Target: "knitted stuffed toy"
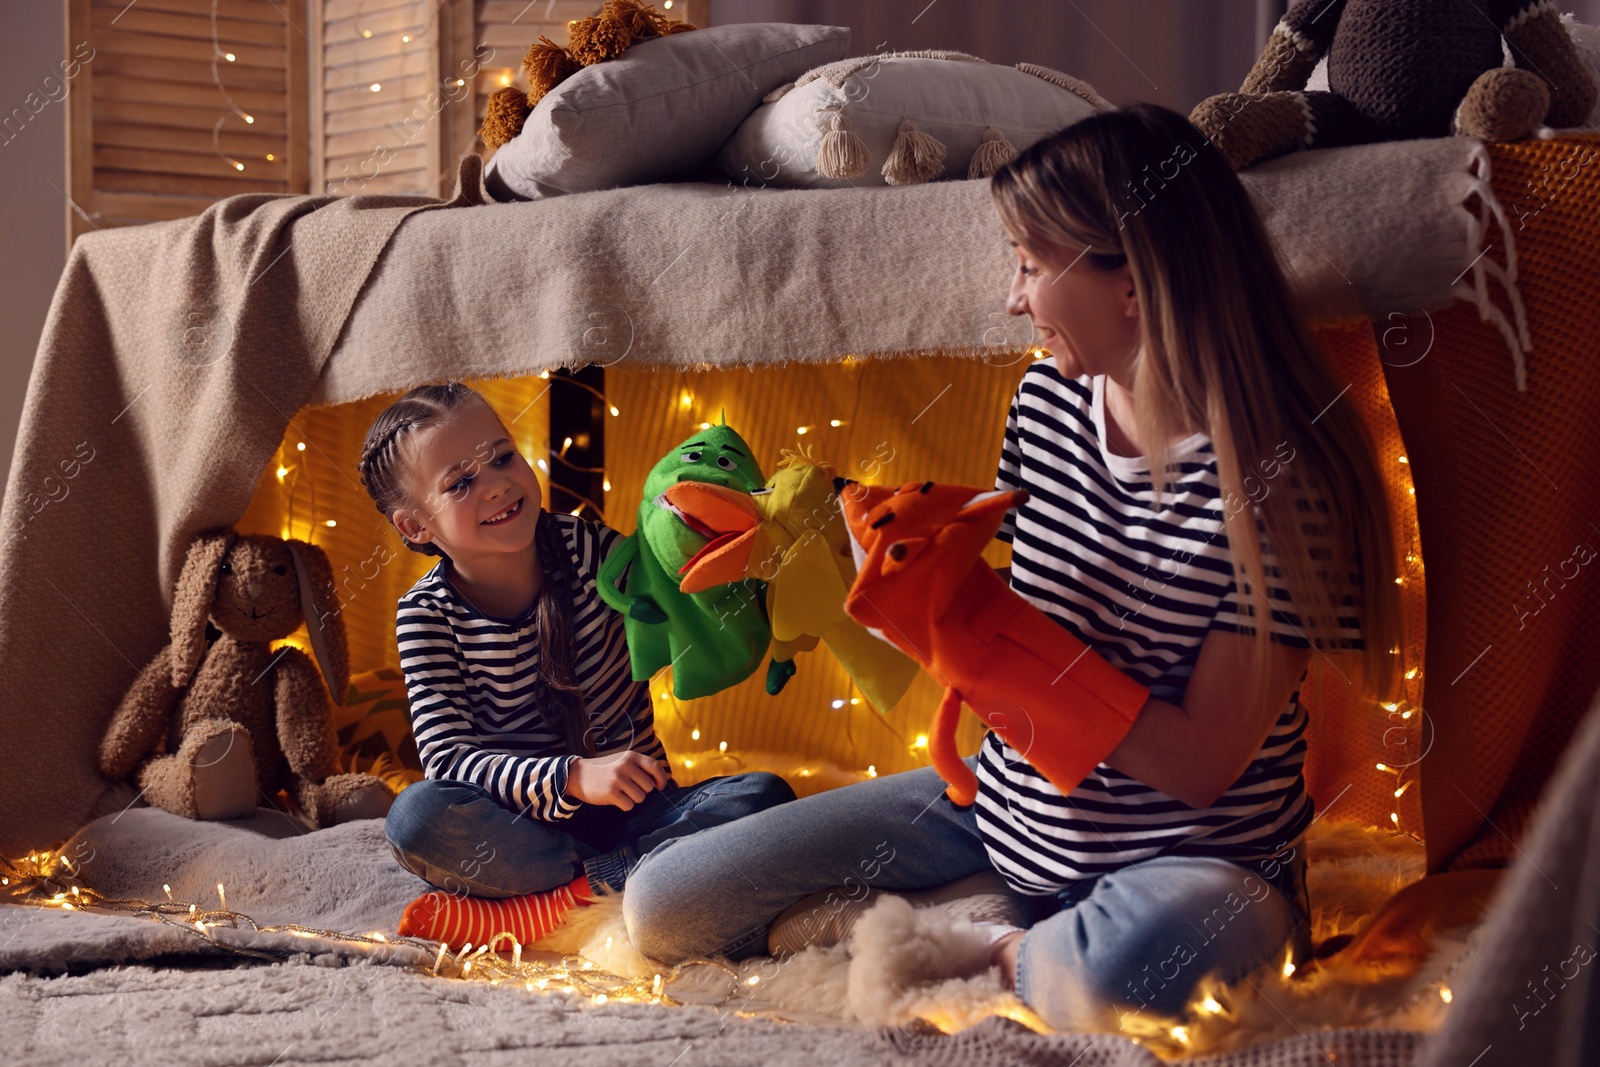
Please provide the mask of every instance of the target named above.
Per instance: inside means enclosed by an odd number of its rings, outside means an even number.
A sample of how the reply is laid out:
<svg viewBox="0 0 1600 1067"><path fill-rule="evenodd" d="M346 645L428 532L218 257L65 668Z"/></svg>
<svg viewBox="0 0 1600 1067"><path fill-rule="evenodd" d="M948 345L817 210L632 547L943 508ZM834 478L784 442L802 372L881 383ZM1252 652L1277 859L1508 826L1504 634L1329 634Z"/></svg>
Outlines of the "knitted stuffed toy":
<svg viewBox="0 0 1600 1067"><path fill-rule="evenodd" d="M1236 169L1297 149L1446 136L1453 132L1492 141L1519 140L1544 124L1561 128L1585 124L1595 103L1597 88L1550 0L1298 0L1288 10L1238 92L1202 100L1190 118ZM1329 91L1304 91L1311 71L1326 53ZM1503 66L1502 36L1517 66Z"/></svg>
<svg viewBox="0 0 1600 1067"><path fill-rule="evenodd" d="M488 147L496 149L517 136L534 106L552 88L583 67L622 56L632 44L662 36L697 29L686 21L669 21L664 15L636 0L607 0L599 15L580 19L570 25L569 45L564 49L543 35L527 52L522 64L529 77L529 90L507 85L491 95L479 133Z"/></svg>
<svg viewBox="0 0 1600 1067"><path fill-rule="evenodd" d="M328 690L343 697L349 678L347 647L328 558L317 545L267 536L241 536L231 529L201 535L190 545L172 603L171 640L143 670L115 712L97 753L102 774L117 780L131 775L150 804L192 819L228 819L247 816L284 786L315 827L385 815L394 797L389 788L371 775L339 773L339 749L330 714ZM290 645L274 650L270 643L292 634L304 621L322 673L307 655Z"/></svg>
<svg viewBox="0 0 1600 1067"><path fill-rule="evenodd" d="M748 578L690 594L679 591L679 571L722 532L705 527L673 507L665 495L670 486L685 481L702 482L745 494L763 485L764 476L743 439L724 423L699 432L659 461L645 480L635 532L618 543L601 566L597 586L604 601L623 614L634 680L648 680L663 667L673 666L673 693L682 700L714 694L748 677L760 663L771 641L771 631L762 609L764 594L761 582Z"/></svg>
<svg viewBox="0 0 1600 1067"><path fill-rule="evenodd" d="M766 607L772 633L772 657L767 678L767 692L776 695L795 671L794 654L813 650L822 640L875 708L887 712L903 695L917 673L917 665L895 647L875 637L846 614L843 603L857 571L832 485L835 469L798 452L783 449L779 469L763 488L746 495L702 482L680 482L666 490L667 502L703 526L728 532L710 543L684 566L679 589L688 593L749 577L766 583Z"/></svg>
<svg viewBox="0 0 1600 1067"><path fill-rule="evenodd" d="M1009 509L1027 501L1026 491L993 491L929 482L889 489L839 479L835 482L860 568L844 606L849 615L900 648L947 686L928 734L933 765L948 784L947 795L956 805L971 805L977 796L976 777L956 753L955 734L962 702L1065 795L1120 743L1148 698L1149 689L1122 672L1013 591L981 557Z"/></svg>

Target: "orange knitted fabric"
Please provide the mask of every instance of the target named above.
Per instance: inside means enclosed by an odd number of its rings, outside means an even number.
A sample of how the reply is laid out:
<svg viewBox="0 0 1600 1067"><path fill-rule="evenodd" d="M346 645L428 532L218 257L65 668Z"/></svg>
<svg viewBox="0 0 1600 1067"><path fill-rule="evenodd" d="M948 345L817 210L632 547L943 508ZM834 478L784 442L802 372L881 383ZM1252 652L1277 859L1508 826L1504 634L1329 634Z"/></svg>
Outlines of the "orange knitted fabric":
<svg viewBox="0 0 1600 1067"><path fill-rule="evenodd" d="M1489 144L1492 187L1507 216L1532 341L1525 392L1517 392L1505 339L1465 301L1430 315L1437 334L1427 356L1405 368L1387 360L1384 369L1413 474L1428 580L1426 713L1437 736L1420 766L1429 870L1487 867L1507 864L1545 783L1600 684L1600 503L1600 375L1595 366L1595 341L1600 335L1600 137ZM1491 226L1489 258L1505 262L1505 234ZM1511 311L1491 285L1498 307Z"/></svg>

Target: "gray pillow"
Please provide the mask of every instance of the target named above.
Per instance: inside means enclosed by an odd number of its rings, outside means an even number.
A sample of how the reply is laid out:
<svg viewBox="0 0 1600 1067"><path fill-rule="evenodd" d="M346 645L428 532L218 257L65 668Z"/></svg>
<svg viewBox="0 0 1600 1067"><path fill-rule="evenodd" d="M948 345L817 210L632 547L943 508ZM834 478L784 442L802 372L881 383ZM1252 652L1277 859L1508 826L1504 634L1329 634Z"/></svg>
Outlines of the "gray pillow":
<svg viewBox="0 0 1600 1067"><path fill-rule="evenodd" d="M847 27L772 23L726 25L669 35L635 44L619 58L587 66L562 81L538 102L519 135L498 150L485 169L485 189L497 200L533 199L634 184L687 179L713 168L716 152L760 102L765 93L814 67L844 58L849 52L850 32Z"/></svg>

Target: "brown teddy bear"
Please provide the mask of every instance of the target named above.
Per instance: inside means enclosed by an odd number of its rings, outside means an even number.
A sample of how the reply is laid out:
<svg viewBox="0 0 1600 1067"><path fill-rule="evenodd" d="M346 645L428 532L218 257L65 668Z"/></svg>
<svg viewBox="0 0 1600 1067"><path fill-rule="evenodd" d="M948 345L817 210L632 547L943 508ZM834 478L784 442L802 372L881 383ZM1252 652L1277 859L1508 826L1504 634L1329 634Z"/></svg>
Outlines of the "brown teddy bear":
<svg viewBox="0 0 1600 1067"><path fill-rule="evenodd" d="M324 680L342 698L349 679L348 651L329 561L321 548L302 541L236 533L230 529L201 535L190 545L174 596L170 642L142 672L116 710L98 751L101 772L113 780L130 776L150 804L195 820L246 817L284 786L315 827L385 815L395 794L371 775L339 773L338 749ZM293 633L304 619L322 674L302 651L288 645L274 652L269 643Z"/></svg>
<svg viewBox="0 0 1600 1067"><path fill-rule="evenodd" d="M543 35L527 52L522 62L529 78L529 90L507 85L491 95L479 133L488 147L498 148L518 135L532 109L547 92L583 67L620 57L634 43L697 28L686 21L673 21L638 0L607 0L599 14L570 23L568 47L563 48Z"/></svg>
<svg viewBox="0 0 1600 1067"><path fill-rule="evenodd" d="M1596 101L1596 86L1550 0L1298 0L1288 10L1238 92L1210 97L1194 108L1190 119L1236 169L1297 149L1446 136L1453 132L1496 142L1526 138L1542 124L1566 128L1586 123ZM1304 91L1312 69L1326 54L1329 91ZM1504 66L1502 39L1516 66Z"/></svg>

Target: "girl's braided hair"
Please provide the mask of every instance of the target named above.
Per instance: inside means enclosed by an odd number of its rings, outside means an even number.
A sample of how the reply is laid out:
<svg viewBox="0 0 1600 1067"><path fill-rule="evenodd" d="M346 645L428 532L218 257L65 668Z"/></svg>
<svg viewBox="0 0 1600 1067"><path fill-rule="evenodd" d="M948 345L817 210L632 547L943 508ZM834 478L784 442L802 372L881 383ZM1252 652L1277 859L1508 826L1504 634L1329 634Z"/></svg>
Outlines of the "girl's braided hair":
<svg viewBox="0 0 1600 1067"><path fill-rule="evenodd" d="M578 580L571 556L555 523L546 515L536 516L536 551L545 575L536 610L541 689L540 712L548 730L565 739L569 750L589 757L595 754L591 735L585 726L584 694L571 669L570 620L573 615L574 587ZM403 444L418 431L451 418L467 403L477 402L493 413L493 408L483 396L462 382L451 381L415 387L379 413L369 428L357 464L362 483L379 512L391 523L394 511L413 505L404 484L409 458ZM450 557L434 542L418 543L400 535L407 548L423 554ZM430 514L437 501L427 500L423 506Z"/></svg>

